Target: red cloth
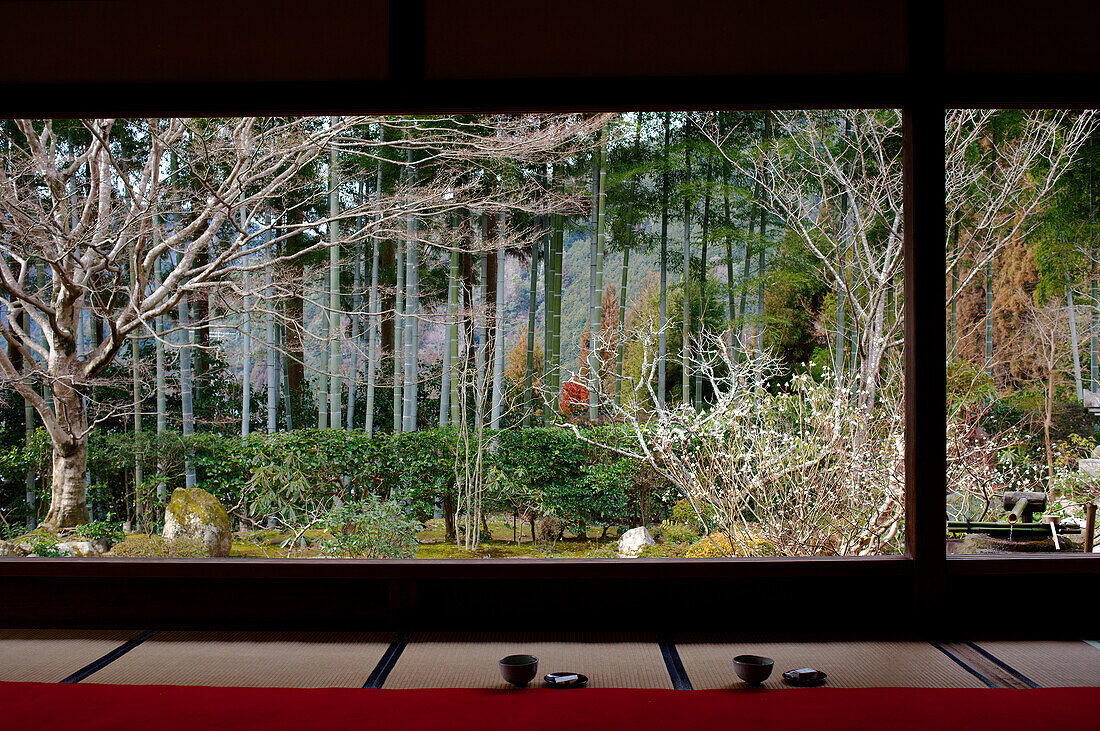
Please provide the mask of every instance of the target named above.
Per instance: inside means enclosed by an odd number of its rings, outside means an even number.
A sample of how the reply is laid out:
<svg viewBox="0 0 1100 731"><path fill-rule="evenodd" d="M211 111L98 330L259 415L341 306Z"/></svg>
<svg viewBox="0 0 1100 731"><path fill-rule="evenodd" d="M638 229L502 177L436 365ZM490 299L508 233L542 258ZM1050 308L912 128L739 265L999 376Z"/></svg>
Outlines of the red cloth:
<svg viewBox="0 0 1100 731"><path fill-rule="evenodd" d="M1027 690L873 688L712 691L682 691L619 689L531 689L502 691L458 689L393 690L250 688L73 684L0 683L0 728L24 731L40 729L144 729L397 729L501 729L527 731L558 729L714 729L986 729L1005 731L1056 726L1079 729L1097 728L1100 723L1100 688L1054 688Z"/></svg>

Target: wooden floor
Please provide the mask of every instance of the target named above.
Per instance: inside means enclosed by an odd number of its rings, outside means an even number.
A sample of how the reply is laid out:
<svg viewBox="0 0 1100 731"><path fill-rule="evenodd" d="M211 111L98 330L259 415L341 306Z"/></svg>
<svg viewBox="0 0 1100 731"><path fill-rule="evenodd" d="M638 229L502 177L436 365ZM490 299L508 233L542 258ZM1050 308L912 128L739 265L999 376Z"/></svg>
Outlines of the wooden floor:
<svg viewBox="0 0 1100 731"><path fill-rule="evenodd" d="M23 682L270 687L461 688L504 688L495 662L505 654L532 654L540 658L539 677L550 671L572 671L588 675L591 687L671 689L735 689L747 687L733 673L732 658L739 654L757 654L775 658L775 672L764 687L789 690L780 677L785 670L809 666L826 672L832 687L1017 688L1100 686L1100 641L985 641L938 643L919 641L787 641L744 635L683 635L555 633L498 634L478 633L379 633L231 632L27 630L0 630L0 681Z"/></svg>

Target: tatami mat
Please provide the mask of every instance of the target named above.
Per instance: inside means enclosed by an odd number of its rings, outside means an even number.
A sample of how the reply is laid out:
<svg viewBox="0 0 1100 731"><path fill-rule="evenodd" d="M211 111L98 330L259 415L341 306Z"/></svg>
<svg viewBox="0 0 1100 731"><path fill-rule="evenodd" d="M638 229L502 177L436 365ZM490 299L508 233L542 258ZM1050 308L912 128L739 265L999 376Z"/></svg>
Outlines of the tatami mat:
<svg viewBox="0 0 1100 731"><path fill-rule="evenodd" d="M85 631L78 630L0 630L0 681L41 682L58 682L119 647L138 634L137 630Z"/></svg>
<svg viewBox="0 0 1100 731"><path fill-rule="evenodd" d="M173 632L159 633L86 679L89 683L272 687L362 687L393 639L391 633L242 632Z"/></svg>
<svg viewBox="0 0 1100 731"><path fill-rule="evenodd" d="M680 636L675 638L676 648L694 689L718 689L747 687L734 673L733 658L741 654L754 654L773 658L775 663L772 675L763 686L769 688L790 688L782 681L782 673L787 670L810 667L827 673L829 687L912 687L977 688L987 686L929 643L917 641L885 642L758 642L745 639L705 637Z"/></svg>
<svg viewBox="0 0 1100 731"><path fill-rule="evenodd" d="M542 675L555 671L575 671L589 676L589 687L648 688L672 689L672 685L657 641L650 634L594 634L580 633L542 634L415 633L383 686L387 689L436 688L511 688L500 677L498 659L511 654L530 654L539 658L538 673L532 687L542 686Z"/></svg>
<svg viewBox="0 0 1100 731"><path fill-rule="evenodd" d="M1039 685L1045 687L1071 686L1075 687L1100 686L1100 650L1084 641L976 641L976 645Z"/></svg>

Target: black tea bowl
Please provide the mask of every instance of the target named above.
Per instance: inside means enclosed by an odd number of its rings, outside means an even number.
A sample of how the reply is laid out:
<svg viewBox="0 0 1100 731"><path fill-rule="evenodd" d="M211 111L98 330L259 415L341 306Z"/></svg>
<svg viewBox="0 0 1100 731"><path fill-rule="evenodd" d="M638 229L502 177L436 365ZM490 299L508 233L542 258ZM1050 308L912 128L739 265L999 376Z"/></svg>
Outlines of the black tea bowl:
<svg viewBox="0 0 1100 731"><path fill-rule="evenodd" d="M774 668L774 662L772 658L754 655L739 655L734 658L734 668L737 675L744 681L752 685L759 685L769 678Z"/></svg>
<svg viewBox="0 0 1100 731"><path fill-rule="evenodd" d="M517 687L525 687L537 675L538 658L531 655L517 654L502 658L499 662L500 673L505 681Z"/></svg>

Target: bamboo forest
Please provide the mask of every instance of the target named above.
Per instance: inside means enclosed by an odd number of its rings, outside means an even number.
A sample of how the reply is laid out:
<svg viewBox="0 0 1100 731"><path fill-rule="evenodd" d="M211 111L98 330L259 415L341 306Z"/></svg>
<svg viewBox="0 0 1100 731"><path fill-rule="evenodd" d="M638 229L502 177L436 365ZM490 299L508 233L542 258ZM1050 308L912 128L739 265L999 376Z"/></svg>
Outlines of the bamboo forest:
<svg viewBox="0 0 1100 731"><path fill-rule="evenodd" d="M883 555L905 552L903 154L899 109L191 119L7 120L0 131L0 556L139 558L684 558ZM948 488L944 538L954 553L1090 551L1100 480L1100 263L1098 118L1091 110L946 110L944 222Z"/></svg>

